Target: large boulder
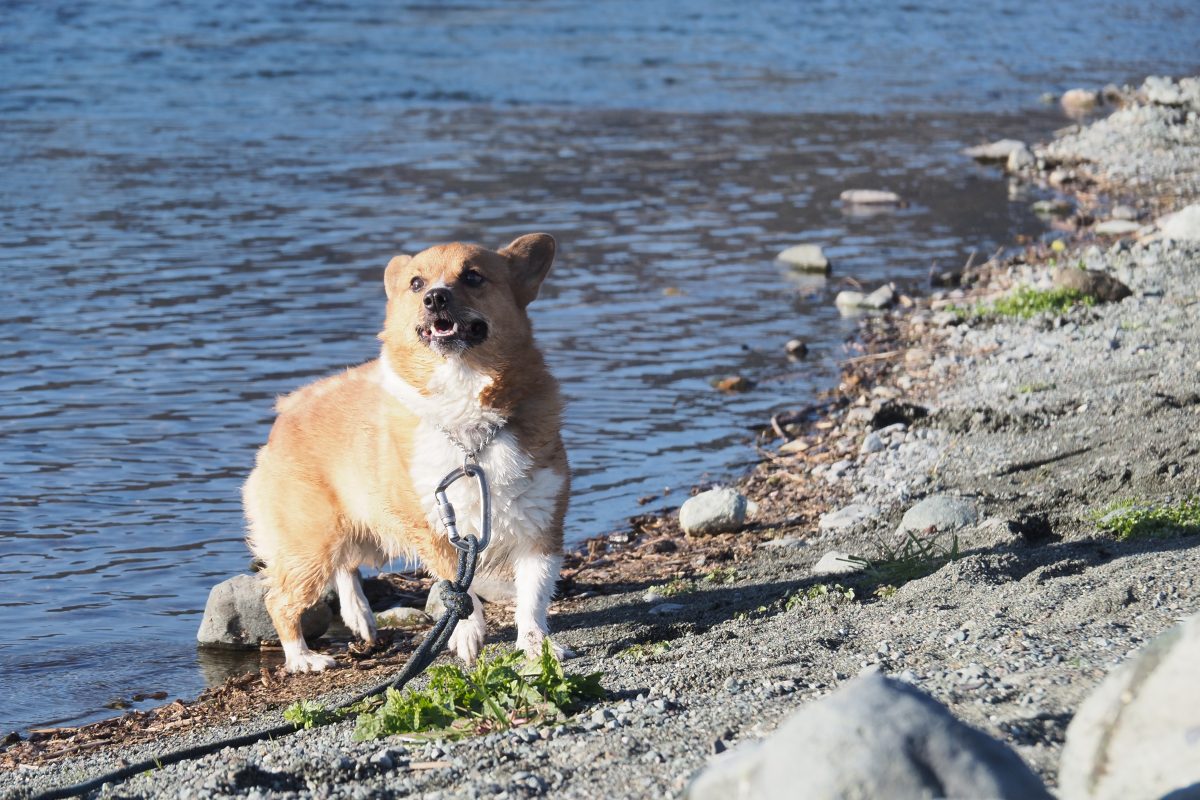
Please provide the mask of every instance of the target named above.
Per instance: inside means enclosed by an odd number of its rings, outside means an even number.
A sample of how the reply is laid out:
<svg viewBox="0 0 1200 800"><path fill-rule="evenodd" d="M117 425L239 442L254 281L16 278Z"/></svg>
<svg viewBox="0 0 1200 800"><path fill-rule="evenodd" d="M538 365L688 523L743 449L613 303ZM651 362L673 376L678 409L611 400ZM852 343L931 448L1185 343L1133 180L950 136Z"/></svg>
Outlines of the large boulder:
<svg viewBox="0 0 1200 800"><path fill-rule="evenodd" d="M1200 679L1200 615L1193 616L1161 636L1115 670L1082 704L1068 728L1059 773L1060 794L1063 800L1150 800L1160 798L1200 798Z"/></svg>
<svg viewBox="0 0 1200 800"><path fill-rule="evenodd" d="M728 798L838 800L857 798L924 799L931 798L991 798L995 800L1047 800L1051 797L1040 780L1007 745L955 719L944 706L909 685L876 674L861 677L826 698L801 707L765 741L737 748L716 760L694 779L688 791L688 800L724 800Z"/></svg>
<svg viewBox="0 0 1200 800"><path fill-rule="evenodd" d="M266 582L261 576L242 574L219 583L211 589L197 637L200 644L220 647L253 648L266 641L278 641L278 635L265 607ZM305 638L317 638L328 629L333 615L330 606L323 599L302 614L301 625Z"/></svg>

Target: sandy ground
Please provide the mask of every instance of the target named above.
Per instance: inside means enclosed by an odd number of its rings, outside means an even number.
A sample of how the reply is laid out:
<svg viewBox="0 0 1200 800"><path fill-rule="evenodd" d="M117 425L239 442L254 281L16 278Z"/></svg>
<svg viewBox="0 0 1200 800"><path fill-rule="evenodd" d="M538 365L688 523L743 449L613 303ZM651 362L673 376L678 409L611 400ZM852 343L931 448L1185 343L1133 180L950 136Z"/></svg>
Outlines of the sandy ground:
<svg viewBox="0 0 1200 800"><path fill-rule="evenodd" d="M1115 499L1167 504L1200 491L1200 247L1156 240L1150 235L1096 238L1087 225L1119 201L1153 213L1196 201L1200 159L1200 123L1178 110L1149 105L1125 109L1086 128L1065 133L1048 149L1049 163L1023 181L1065 183L1053 170L1071 169L1067 188L1081 208L1064 226L1066 252L1041 248L975 268L960 289L939 291L908 308L863 321L861 355L847 363L841 387L817 407L777 421L792 443L766 443L763 463L738 484L759 506L748 531L703 539L685 537L670 514L648 514L611 541L597 541L571 559L551 624L580 655L571 670L604 672L609 698L562 727L497 733L453 743L351 742L352 723L343 723L153 771L104 792L104 796L441 797L675 797L716 752L768 733L790 712L865 670L880 670L913 683L950 707L956 716L1011 744L1053 788L1066 726L1079 702L1112 668L1149 640L1200 607L1200 536L1123 543L1098 529L1096 512ZM201 700L93 728L10 745L0 757L0 794L16 797L79 779L162 749L277 723L281 702L322 693L327 703L395 670L396 653L346 654L347 667L320 678L288 678L271 672L236 681ZM910 581L874 573L813 577L811 566L830 549L878 560L903 539L894 532L906 508L938 492L962 497L977 506L981 521L959 532L957 557ZM1134 290L1127 300L1014 323L951 313L1021 283L1046 284L1052 267L1081 262L1119 277ZM857 524L822 530L820 515L852 503L870 508ZM512 636L509 609L494 605L487 610L497 642ZM664 599L649 591L675 577L692 581L694 589ZM907 418L878 432L880 450L859 452L873 425Z"/></svg>

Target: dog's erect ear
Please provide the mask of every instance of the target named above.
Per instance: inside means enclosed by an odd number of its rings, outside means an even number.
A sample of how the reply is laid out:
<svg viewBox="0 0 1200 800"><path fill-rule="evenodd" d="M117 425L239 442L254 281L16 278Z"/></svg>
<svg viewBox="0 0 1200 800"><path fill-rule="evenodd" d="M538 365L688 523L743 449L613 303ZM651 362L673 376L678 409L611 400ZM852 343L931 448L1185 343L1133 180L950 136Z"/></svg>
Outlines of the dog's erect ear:
<svg viewBox="0 0 1200 800"><path fill-rule="evenodd" d="M390 300L399 288L398 283L402 278L402 274L406 265L412 260L412 256L406 255L397 255L390 260L386 268L384 278L386 295Z"/></svg>
<svg viewBox="0 0 1200 800"><path fill-rule="evenodd" d="M543 233L533 233L519 237L499 252L510 260L511 282L515 297L523 308L536 298L541 284L553 262L556 250L556 243L551 235Z"/></svg>

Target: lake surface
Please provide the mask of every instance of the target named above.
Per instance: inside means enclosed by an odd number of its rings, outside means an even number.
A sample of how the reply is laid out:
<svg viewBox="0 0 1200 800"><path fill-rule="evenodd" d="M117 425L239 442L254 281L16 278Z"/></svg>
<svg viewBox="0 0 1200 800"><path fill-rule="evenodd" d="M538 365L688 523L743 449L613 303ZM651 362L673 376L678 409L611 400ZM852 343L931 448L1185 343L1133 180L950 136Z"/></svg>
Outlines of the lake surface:
<svg viewBox="0 0 1200 800"><path fill-rule="evenodd" d="M521 233L545 229L560 241L559 259L533 311L538 335L570 401L566 437L576 477L568 540L606 533L640 510L637 497L667 494L648 508L679 503L690 485L734 475L755 457L748 428L830 386L853 328L831 306L842 279L920 281L933 263L947 268L1042 228L996 173L971 165L960 148L1004 135L1043 139L1064 120L1036 102L1042 92L1195 71L1200 61L1200 6L1192 2L1062 2L1013 11L1001 3L762 3L730 10L727 3L488 3L448 4L206 3L6 4L0 23L0 606L0 733L39 724L74 723L113 713L104 704L144 691L191 697L205 685L193 638L210 585L246 567L238 489L269 429L273 396L375 354L383 314L382 269L391 255L458 238L499 247ZM836 268L826 284L796 281L772 262L778 250L801 241L823 243ZM844 188L891 188L910 203L890 213L856 216L835 202ZM712 390L711 379L736 372L759 382L755 392L729 397ZM788 362L782 344L798 336L812 345L808 361Z"/></svg>

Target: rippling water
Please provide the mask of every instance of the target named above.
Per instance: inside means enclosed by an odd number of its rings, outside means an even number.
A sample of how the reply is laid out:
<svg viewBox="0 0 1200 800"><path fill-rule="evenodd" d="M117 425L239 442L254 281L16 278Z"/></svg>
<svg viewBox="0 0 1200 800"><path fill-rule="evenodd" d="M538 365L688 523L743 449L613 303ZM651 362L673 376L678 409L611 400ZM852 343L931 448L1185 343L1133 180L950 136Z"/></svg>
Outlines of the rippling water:
<svg viewBox="0 0 1200 800"><path fill-rule="evenodd" d="M849 325L830 304L840 278L917 280L934 263L949 266L1039 227L994 174L967 163L959 148L1002 135L1041 137L1062 121L1033 102L1041 91L1195 69L1200 12L1193 3L1070 2L1012 12L999 4L767 3L733 12L720 3L494 3L460 5L235 3L9 4L0 18L0 268L4 277L0 345L0 729L97 717L107 701L157 689L186 697L204 685L193 639L209 586L246 565L238 489L270 425L272 398L313 378L373 357L383 313L382 268L392 254L455 238L499 246L532 229L554 233L561 256L533 312L539 337L570 401L566 436L577 478L568 539L608 532L638 510L635 498L674 489L662 502L677 503L688 485L735 471L753 456L746 427L830 384ZM827 286L794 282L771 261L782 247L807 240L825 244L836 270ZM840 190L889 187L911 203L889 214L851 216L835 202ZM731 398L712 391L710 379L735 372L758 380L758 390ZM789 364L781 345L796 335L813 343L809 361Z"/></svg>

